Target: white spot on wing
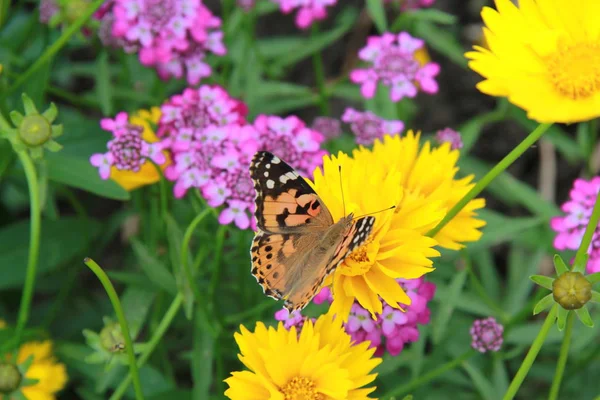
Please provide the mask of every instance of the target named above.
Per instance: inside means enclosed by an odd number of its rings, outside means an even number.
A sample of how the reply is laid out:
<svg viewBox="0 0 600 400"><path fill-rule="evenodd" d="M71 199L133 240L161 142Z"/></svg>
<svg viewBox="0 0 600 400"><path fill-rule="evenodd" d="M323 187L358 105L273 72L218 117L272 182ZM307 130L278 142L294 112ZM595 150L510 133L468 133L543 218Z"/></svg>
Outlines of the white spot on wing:
<svg viewBox="0 0 600 400"><path fill-rule="evenodd" d="M267 180L266 184L267 188L271 189L275 188L274 187L275 182L273 180L269 179L270 180Z"/></svg>
<svg viewBox="0 0 600 400"><path fill-rule="evenodd" d="M269 176L269 172L267 171L265 171L264 174L265 177L268 177Z"/></svg>
<svg viewBox="0 0 600 400"><path fill-rule="evenodd" d="M274 164L279 164L281 161L278 157L274 156L271 161Z"/></svg>

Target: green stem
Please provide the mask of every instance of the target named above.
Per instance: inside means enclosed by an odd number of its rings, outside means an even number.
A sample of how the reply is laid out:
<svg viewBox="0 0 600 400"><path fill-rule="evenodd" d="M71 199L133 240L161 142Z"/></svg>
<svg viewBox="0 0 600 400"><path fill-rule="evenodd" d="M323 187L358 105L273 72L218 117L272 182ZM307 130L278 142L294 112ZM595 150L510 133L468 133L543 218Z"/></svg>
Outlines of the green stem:
<svg viewBox="0 0 600 400"><path fill-rule="evenodd" d="M466 195L453 206L438 225L427 233L428 236L433 237L438 233L474 198L489 185L489 183L505 170L519 157L535 143L547 130L553 124L545 123L540 125L533 131L516 147L486 174Z"/></svg>
<svg viewBox="0 0 600 400"><path fill-rule="evenodd" d="M556 317L558 304L555 304L550 311L531 347L505 394L502 400L509 400L513 399L529 371L547 336L550 329L554 324Z"/></svg>
<svg viewBox="0 0 600 400"><path fill-rule="evenodd" d="M65 46L72 36L76 34L81 28L92 16L96 11L106 0L95 0L82 15L81 15L70 25L66 28L64 32L52 45L48 47L42 55L5 91L0 96L0 100L2 100L12 93L30 78L32 74L36 72L40 67L49 62L52 57Z"/></svg>
<svg viewBox="0 0 600 400"><path fill-rule="evenodd" d="M15 332L15 346L18 347L24 330L29 318L29 313L34 292L40 244L41 220L41 208L39 184L35 167L31 158L26 151L19 151L17 154L23 166L28 184L30 199L30 232L28 261L25 280Z"/></svg>
<svg viewBox="0 0 600 400"><path fill-rule="evenodd" d="M569 312L567 319L566 328L563 339L560 351L554 379L553 379L549 397L549 400L557 400L559 392L561 383L564 373L567 360L573 328L574 322L574 312Z"/></svg>
<svg viewBox="0 0 600 400"><path fill-rule="evenodd" d="M194 294L196 303L203 304L202 296L195 282L194 275L191 270L188 262L189 244L194 231L199 223L212 211L208 208L196 216L186 229L183 239L180 254L181 265L185 276Z"/></svg>
<svg viewBox="0 0 600 400"><path fill-rule="evenodd" d="M581 242L576 254L574 262L572 268L583 264L589 247L593 238L595 231L598 226L598 223L600 219L600 191L597 195L595 204L592 213Z"/></svg>
<svg viewBox="0 0 600 400"><path fill-rule="evenodd" d="M321 112L323 116L329 116L330 113L328 101L328 96L325 76L323 68L323 62L320 49L319 51L314 52L312 57L313 67L315 75L316 83L319 95L319 103ZM319 31L318 23L312 24L311 37L315 38Z"/></svg>
<svg viewBox="0 0 600 400"><path fill-rule="evenodd" d="M4 23L7 19L8 13L8 11L10 7L11 0L0 0L0 28L2 28L4 24Z"/></svg>
<svg viewBox="0 0 600 400"><path fill-rule="evenodd" d="M159 176L160 199L161 217L163 222L168 210L168 196L166 184L166 180L163 172L160 166L150 158L145 159L152 164L156 170Z"/></svg>
<svg viewBox="0 0 600 400"><path fill-rule="evenodd" d="M137 367L142 367L152 354L180 309L183 303L183 295L179 292L171 304L149 342L144 347L144 349L137 362ZM109 400L119 400L124 394L132 380L133 371L130 371L126 378L121 382Z"/></svg>
<svg viewBox="0 0 600 400"><path fill-rule="evenodd" d="M128 324L126 319L118 296L110 280L106 274L98 264L90 258L86 257L83 262L91 269L101 282L111 302L120 324L122 333L124 338L129 361L130 375L132 376L135 393L137 400L143 400L144 398L137 365L136 363L132 340L130 334Z"/></svg>
<svg viewBox="0 0 600 400"><path fill-rule="evenodd" d="M210 311L214 312L214 295L216 291L217 286L220 279L221 267L221 257L223 248L224 240L228 225L219 225L217 232L215 244L215 255L211 279L209 285L208 295L212 306Z"/></svg>
<svg viewBox="0 0 600 400"><path fill-rule="evenodd" d="M413 390L423 385L432 381L447 372L457 367L472 356L476 354L475 350L471 349L455 359L417 378L406 384L399 386L387 393L383 398L386 399L391 399Z"/></svg>

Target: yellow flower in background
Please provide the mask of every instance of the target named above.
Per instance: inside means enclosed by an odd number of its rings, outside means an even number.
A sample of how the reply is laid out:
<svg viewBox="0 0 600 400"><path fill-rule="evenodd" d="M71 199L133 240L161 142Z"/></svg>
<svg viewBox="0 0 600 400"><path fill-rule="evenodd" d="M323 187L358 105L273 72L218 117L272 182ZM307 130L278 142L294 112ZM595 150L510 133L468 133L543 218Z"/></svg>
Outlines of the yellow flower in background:
<svg viewBox="0 0 600 400"><path fill-rule="evenodd" d="M108 152L103 154L94 154L90 159L91 164L99 168L100 176L104 179L110 178L128 191L160 181L160 175L155 166L147 158L153 159L155 163L160 165L162 172L171 163L167 152L163 150L159 140L154 131L155 127L161 116L160 108L154 107L149 110L140 110L130 116L123 112L118 114L114 119L102 119L101 124L102 128L113 133L113 138L108 145Z"/></svg>
<svg viewBox="0 0 600 400"><path fill-rule="evenodd" d="M268 327L258 321L254 332L250 332L244 326L240 327L241 332L234 335L240 349L239 358L249 370L233 372L225 381L229 386L225 393L228 398L234 400L251 400L268 399L287 400L291 399L330 400L339 399L366 400L375 387L363 388L377 377L372 371L382 360L373 356L375 349L369 347L369 341L354 346L350 337L345 331L339 318L332 319L330 314L320 315L316 323L306 320L299 333L294 326L288 332L280 321L278 328Z"/></svg>
<svg viewBox="0 0 600 400"><path fill-rule="evenodd" d="M57 361L53 354L53 343L49 340L41 342L31 342L23 344L18 351L17 361L17 365L22 366L31 355L32 361L21 380L21 386L17 389L29 400L53 400L57 399L56 394L65 387L68 378L65 366ZM25 382L23 382L23 378L38 381L29 385ZM9 353L6 358L8 360L12 359ZM21 367L18 368L12 371L17 372ZM4 397L0 395L0 400Z"/></svg>
<svg viewBox="0 0 600 400"><path fill-rule="evenodd" d="M519 8L509 0L496 0L496 10L485 6L481 14L485 24L484 33L488 49L475 45L474 50L465 54L470 59L469 66L487 79L477 85L478 89L489 95L507 97L511 102L527 111L529 118L541 122L559 122L570 123L588 120L600 116L600 24L597 19L600 14L600 0L519 0Z"/></svg>
<svg viewBox="0 0 600 400"><path fill-rule="evenodd" d="M479 240L481 233L478 229L486 223L475 218L475 210L484 206L484 199L475 199L466 206L463 211L433 238L426 236L427 232L438 224L453 205L473 186L471 177L455 179L459 151L450 149L450 144L445 144L435 149L431 148L428 142L420 149L419 136L409 131L405 137L387 136L381 141L376 141L372 150L362 147L354 151L352 157L342 153L324 158L323 170L315 170L313 187L326 204L335 221L352 211L356 217L396 206L392 209L375 214L375 223L370 237L365 244L351 253L325 281L325 285L332 285L334 298L330 311L346 320L355 299L374 315L383 311L380 298L396 308L400 308L399 303L410 304L411 300L397 283L396 278L416 279L433 270L431 258L439 256L436 245L452 249L463 248L463 242ZM341 189L339 173L340 165L343 179ZM342 199L342 190L344 195L345 211Z"/></svg>
<svg viewBox="0 0 600 400"><path fill-rule="evenodd" d="M3 319L0 319L0 329L2 329L6 328L7 324L6 323Z"/></svg>

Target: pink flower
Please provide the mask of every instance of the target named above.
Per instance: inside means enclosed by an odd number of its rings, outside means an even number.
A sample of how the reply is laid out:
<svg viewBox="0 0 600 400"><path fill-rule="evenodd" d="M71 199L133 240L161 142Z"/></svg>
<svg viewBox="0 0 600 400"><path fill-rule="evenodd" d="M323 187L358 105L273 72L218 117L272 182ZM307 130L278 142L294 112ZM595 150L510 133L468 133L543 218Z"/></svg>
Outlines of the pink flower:
<svg viewBox="0 0 600 400"><path fill-rule="evenodd" d="M431 62L421 65L415 56L416 51L424 47L424 42L420 39L414 38L406 32L402 32L397 35L390 33L385 33L381 36L372 36L368 38L366 46L360 50L358 55L360 59L370 64L368 68L353 70L350 74L350 80L355 83L361 84L361 93L366 98L372 98L375 94L379 82L386 86L390 87L390 97L392 101L397 102L406 97L415 97L418 91L417 84L424 93L436 93L439 88L434 78L440 71L439 65Z"/></svg>
<svg viewBox="0 0 600 400"><path fill-rule="evenodd" d="M238 7L242 8L245 12L249 12L255 5L255 1L257 0L237 0L237 3Z"/></svg>
<svg viewBox="0 0 600 400"><path fill-rule="evenodd" d="M99 173L101 178L105 180L110 177L111 167L114 161L111 152L103 154L93 154L90 158L90 163L94 166L99 168Z"/></svg>
<svg viewBox="0 0 600 400"><path fill-rule="evenodd" d="M379 357L386 351L394 356L399 354L404 348L407 343L416 342L419 338L418 325L429 324L430 314L427 304L435 294L435 284L426 281L422 278L408 280L398 279L398 284L402 286L412 301L411 305L401 305L405 311L396 309L384 303L383 313L377 316L376 320L372 319L370 313L356 302L352 306L351 312L344 326L346 331L356 343L370 341L370 347L376 348L376 353ZM331 303L332 297L329 289L325 287L312 301L319 304L326 299Z"/></svg>
<svg viewBox="0 0 600 400"><path fill-rule="evenodd" d="M342 132L340 120L333 118L320 116L315 118L311 126L311 129L318 132L324 136L328 140L335 138L340 136Z"/></svg>
<svg viewBox="0 0 600 400"><path fill-rule="evenodd" d="M554 247L558 250L577 250L581 243L586 228L591 216L598 192L600 189L600 177L595 177L588 181L583 179L576 179L570 192L570 199L563 204L561 208L565 215L552 218L550 222L550 226L557 234L554 240ZM588 263L586 269L588 273L592 273L600 271L600 227L596 227L590 246L587 250L589 257Z"/></svg>
<svg viewBox="0 0 600 400"><path fill-rule="evenodd" d="M501 348L503 341L503 333L504 327L496 322L496 321L492 316L485 319L475 320L470 330L470 333L472 337L472 342L471 346L478 351L482 353L489 351L497 351Z"/></svg>
<svg viewBox="0 0 600 400"><path fill-rule="evenodd" d="M211 53L222 56L227 53L223 41L223 33L219 29L222 21L216 17L202 4L201 0L113 0L112 7L107 7L100 17L103 25L109 25L113 40L107 37L107 29L103 27L101 36L104 43L120 47L130 53L137 52L141 63L155 68L162 79L186 77L189 84L198 84L202 78L210 76L212 68L204 61L206 54Z"/></svg>
<svg viewBox="0 0 600 400"><path fill-rule="evenodd" d="M436 138L437 142L441 144L446 143L450 143L451 149L453 150L462 149L463 145L462 139L460 133L450 128L444 128L443 130L439 130L436 134Z"/></svg>
<svg viewBox="0 0 600 400"><path fill-rule="evenodd" d="M247 213L245 211L248 205L243 202L234 200L228 200L228 208L225 208L221 213L219 217L219 221L222 225L226 225L234 221L237 227L241 229L247 229L250 225L250 220Z"/></svg>
<svg viewBox="0 0 600 400"><path fill-rule="evenodd" d="M342 121L349 124L352 131L356 137L356 143L363 145L370 145L377 139L382 137L387 134L392 135L399 135L404 128L404 123L399 120L393 120L389 121L381 118L369 111L364 112L360 112L352 108L347 108L341 118Z"/></svg>
<svg viewBox="0 0 600 400"><path fill-rule="evenodd" d="M291 13L294 9L298 9L295 21L297 26L302 29L305 29L311 26L313 22L325 19L327 16L326 8L336 4L337 0L271 0L274 3L279 4L281 11L285 14Z"/></svg>

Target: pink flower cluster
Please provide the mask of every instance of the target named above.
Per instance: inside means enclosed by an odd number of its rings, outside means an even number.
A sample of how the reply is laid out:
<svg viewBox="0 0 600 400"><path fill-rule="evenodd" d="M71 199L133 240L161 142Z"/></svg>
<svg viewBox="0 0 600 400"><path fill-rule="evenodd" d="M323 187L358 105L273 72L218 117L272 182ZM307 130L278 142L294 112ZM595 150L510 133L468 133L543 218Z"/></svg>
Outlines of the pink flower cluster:
<svg viewBox="0 0 600 400"><path fill-rule="evenodd" d="M302 29L308 28L313 22L325 19L327 16L326 7L336 5L337 0L270 0L274 3L278 4L282 13L286 14L291 13L293 10L298 9L295 20L297 26Z"/></svg>
<svg viewBox="0 0 600 400"><path fill-rule="evenodd" d="M554 242L554 247L558 250L577 250L581 243L586 228L591 216L596 200L597 195L600 190L600 177L595 177L588 181L583 179L576 179L570 194L570 199L563 204L560 209L567 215L554 217L550 223L553 230L557 232ZM589 258L586 269L589 274L593 273L600 272L600 227L596 227L588 252Z"/></svg>
<svg viewBox="0 0 600 400"><path fill-rule="evenodd" d="M370 145L377 139L381 138L385 135L398 135L404 130L404 123L399 120L384 120L373 113L369 111L363 112L358 111L352 108L347 108L341 118L343 122L350 124L350 129L356 137L356 143L362 145Z"/></svg>
<svg viewBox="0 0 600 400"><path fill-rule="evenodd" d="M428 324L430 320L430 311L427 306L429 301L435 296L436 285L430 282L425 282L423 278L409 280L399 279L397 280L411 299L411 306L403 305L404 311L393 308L384 302L383 313L377 316L376 320L372 319L370 313L356 302L352 306L351 312L344 326L346 331L356 343L370 340L370 346L376 348L376 355L381 356L385 351L394 356L399 354L407 343L416 342L419 338L418 325ZM307 319L298 312L289 313L284 308L275 314L275 319L285 322L284 326L288 329L292 326L301 326ZM327 300L330 304L333 300L329 287L325 287L320 292L312 301L318 305Z"/></svg>
<svg viewBox="0 0 600 400"><path fill-rule="evenodd" d="M111 43L122 46L127 52L138 52L141 63L147 66L154 66L162 79L173 77L180 78L185 76L190 85L195 85L203 78L211 74L211 68L205 61L206 54L210 52L220 56L226 54L226 49L223 43L223 32L219 29L222 21L213 15L209 9L204 6L200 0L110 0L113 2L101 13L103 21L110 22L110 32L114 39Z"/></svg>
<svg viewBox="0 0 600 400"><path fill-rule="evenodd" d="M439 144L450 143L452 151L453 150L461 149L463 146L462 138L460 133L450 128L445 128L438 131L435 136L436 140Z"/></svg>
<svg viewBox="0 0 600 400"><path fill-rule="evenodd" d="M379 82L390 88L390 97L393 102L397 102L406 97L415 97L419 90L432 94L438 92L438 85L434 78L440 71L439 65L431 62L421 65L415 53L424 46L423 40L413 37L405 31L398 34L385 33L381 36L372 36L368 38L367 45L359 51L359 58L370 64L368 68L353 70L350 75L351 82L361 84L361 93L366 98L373 98Z"/></svg>
<svg viewBox="0 0 600 400"><path fill-rule="evenodd" d="M191 188L198 188L211 207L225 206L219 217L220 224L234 223L241 229L247 229L252 223L250 215L254 210L254 187L249 175L250 160L257 150L271 151L293 166L303 175L312 175L314 168L321 165L325 152L319 148L324 139L323 135L306 127L302 121L294 116L283 118L273 116L259 115L253 124L246 124L247 107L241 102L232 98L221 87L204 85L196 89L187 88L182 94L173 96L161 107L162 115L157 131L172 155L173 164L165 170L166 178L175 182L174 196L180 198Z"/></svg>
<svg viewBox="0 0 600 400"><path fill-rule="evenodd" d="M90 158L90 163L99 169L99 173L102 179L107 179L110 177L111 167L115 166L118 170L125 170L135 172L139 171L142 165L149 159L159 165L166 162L166 158L163 152L165 144L161 142L149 143L143 139L143 127L136 125L130 124L128 114L124 112L121 112L116 115L115 119L105 118L101 120L100 124L103 129L112 133L114 138L107 143L108 152L93 154Z"/></svg>
<svg viewBox="0 0 600 400"><path fill-rule="evenodd" d="M493 317L489 317L484 319L475 320L470 330L470 333L472 337L472 341L471 346L478 351L482 353L489 351L499 351L503 342L503 335L504 327L500 324Z"/></svg>

